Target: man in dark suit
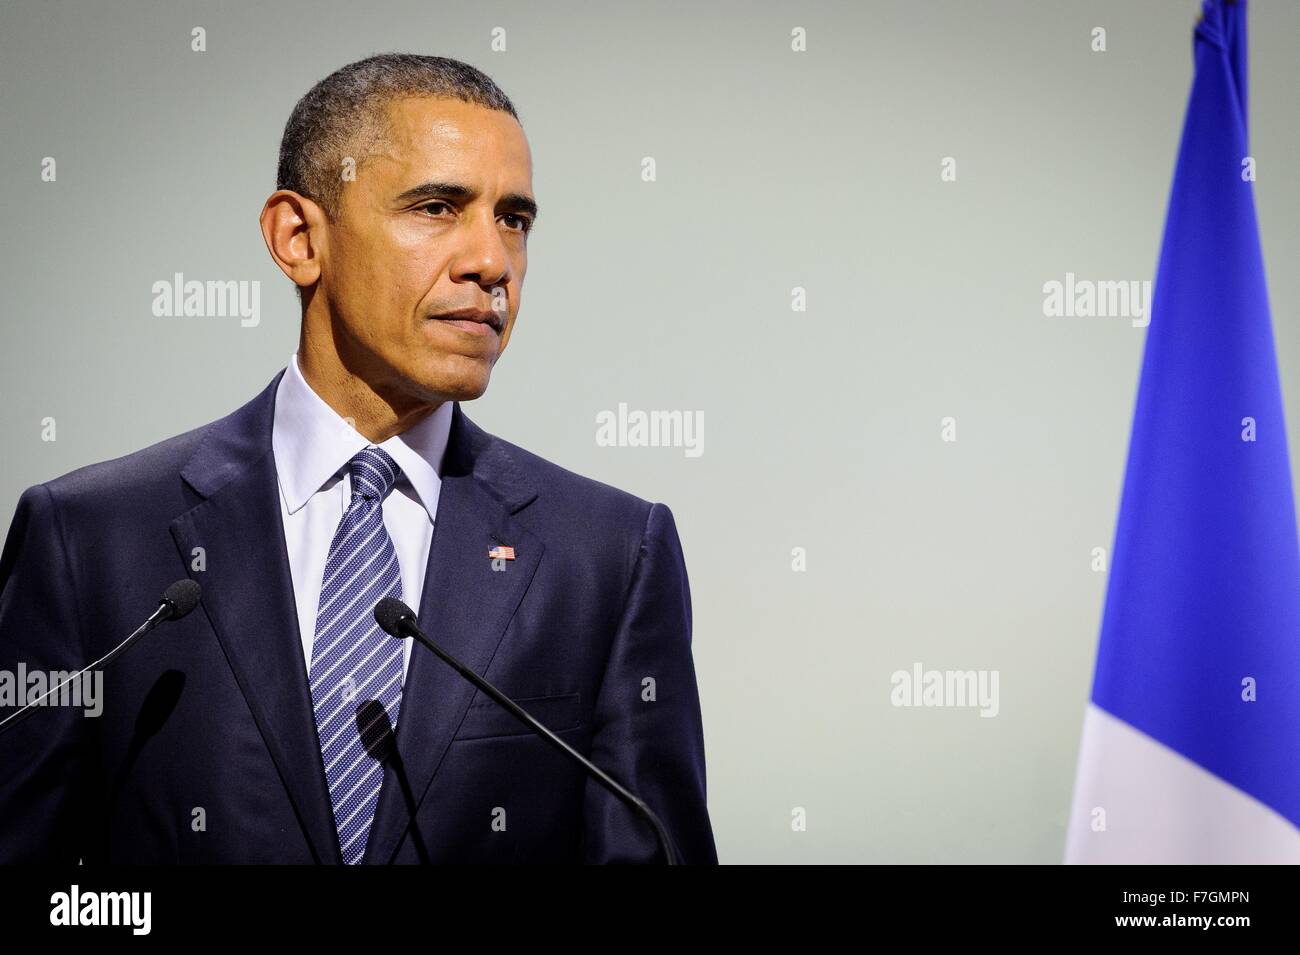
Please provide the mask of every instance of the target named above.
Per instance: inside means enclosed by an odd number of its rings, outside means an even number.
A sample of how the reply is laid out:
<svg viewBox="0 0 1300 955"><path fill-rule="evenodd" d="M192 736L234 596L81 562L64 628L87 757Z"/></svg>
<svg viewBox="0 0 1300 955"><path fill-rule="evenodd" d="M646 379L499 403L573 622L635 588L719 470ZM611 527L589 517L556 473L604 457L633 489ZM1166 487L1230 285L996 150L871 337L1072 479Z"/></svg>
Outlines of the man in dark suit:
<svg viewBox="0 0 1300 955"><path fill-rule="evenodd" d="M141 640L103 673L103 715L52 706L0 737L0 861L373 863L558 861L649 862L659 858L652 830L610 794L423 647L389 637L374 624L373 605L385 595L407 600L427 633L635 793L661 817L683 862L717 862L706 805L703 733L691 649L691 607L686 570L671 510L567 471L474 426L459 403L481 396L518 315L529 233L537 214L527 142L508 98L478 70L446 58L387 55L356 62L321 81L293 110L281 148L278 188L262 210L267 249L302 293L299 350L259 395L225 418L115 460L88 466L23 492L0 558L0 671L70 671L97 659L140 624L169 582L188 575L202 585L200 608Z"/></svg>

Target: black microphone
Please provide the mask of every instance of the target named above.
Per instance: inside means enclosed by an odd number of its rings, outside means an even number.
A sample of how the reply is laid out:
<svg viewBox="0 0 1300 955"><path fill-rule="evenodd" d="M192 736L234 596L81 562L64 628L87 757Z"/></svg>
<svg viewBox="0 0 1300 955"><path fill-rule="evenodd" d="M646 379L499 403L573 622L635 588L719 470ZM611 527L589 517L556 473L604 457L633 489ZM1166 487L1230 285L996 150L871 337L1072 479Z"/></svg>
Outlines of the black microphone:
<svg viewBox="0 0 1300 955"><path fill-rule="evenodd" d="M164 621L180 619L192 611L199 602L201 595L200 585L192 579L185 578L176 581L166 589L159 602L159 606L142 625L106 655L66 679L0 722L0 733L7 731L32 714L41 702L90 671L105 667L127 649L142 636Z"/></svg>
<svg viewBox="0 0 1300 955"><path fill-rule="evenodd" d="M381 628L398 639L413 638L429 649L479 689L545 740L582 766L584 770L647 821L654 831L666 864L677 865L676 855L664 825L643 800L629 791L581 754L574 749L503 693L430 639L419 629L414 612L403 602L394 598L383 598L375 607L374 616Z"/></svg>

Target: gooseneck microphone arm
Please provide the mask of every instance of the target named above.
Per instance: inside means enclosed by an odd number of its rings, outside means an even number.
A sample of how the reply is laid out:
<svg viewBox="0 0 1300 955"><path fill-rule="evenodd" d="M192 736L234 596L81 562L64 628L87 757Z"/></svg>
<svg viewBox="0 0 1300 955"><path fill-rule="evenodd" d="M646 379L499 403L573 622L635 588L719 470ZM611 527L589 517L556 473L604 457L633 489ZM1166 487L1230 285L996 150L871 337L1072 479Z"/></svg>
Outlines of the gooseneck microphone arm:
<svg viewBox="0 0 1300 955"><path fill-rule="evenodd" d="M376 621L389 634L399 639L411 638L417 640L536 734L577 762L586 772L648 822L654 832L666 864L677 865L676 855L665 827L647 804L574 749L498 689L429 638L417 626L415 613L401 601L394 598L385 598L376 605L374 613Z"/></svg>
<svg viewBox="0 0 1300 955"><path fill-rule="evenodd" d="M83 676L87 672L105 667L120 655L142 636L164 621L179 619L189 613L198 604L201 594L200 584L186 577L171 584L160 599L159 606L141 626L105 655L48 690L0 722L0 733L6 732L30 716L44 700Z"/></svg>

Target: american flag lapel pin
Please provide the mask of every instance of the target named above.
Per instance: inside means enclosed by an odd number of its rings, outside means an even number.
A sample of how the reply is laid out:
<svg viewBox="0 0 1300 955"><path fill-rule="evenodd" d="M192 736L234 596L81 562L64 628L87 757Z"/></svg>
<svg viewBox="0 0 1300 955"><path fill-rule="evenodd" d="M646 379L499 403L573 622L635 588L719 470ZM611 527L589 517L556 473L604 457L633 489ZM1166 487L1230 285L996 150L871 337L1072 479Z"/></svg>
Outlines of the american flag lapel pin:
<svg viewBox="0 0 1300 955"><path fill-rule="evenodd" d="M501 545L496 545L489 550L488 555L490 559L496 559L515 560L515 552L513 546Z"/></svg>

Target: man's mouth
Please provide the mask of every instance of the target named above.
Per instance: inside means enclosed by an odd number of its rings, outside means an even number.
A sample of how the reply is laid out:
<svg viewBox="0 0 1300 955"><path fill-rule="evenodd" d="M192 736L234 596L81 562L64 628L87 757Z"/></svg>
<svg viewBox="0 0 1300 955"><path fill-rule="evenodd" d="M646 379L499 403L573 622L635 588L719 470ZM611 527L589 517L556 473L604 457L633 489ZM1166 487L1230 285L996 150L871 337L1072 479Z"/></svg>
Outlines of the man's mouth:
<svg viewBox="0 0 1300 955"><path fill-rule="evenodd" d="M481 335L493 333L500 335L504 327L504 316L492 309L477 310L473 309L464 309L431 316L433 320L456 327L468 333Z"/></svg>

